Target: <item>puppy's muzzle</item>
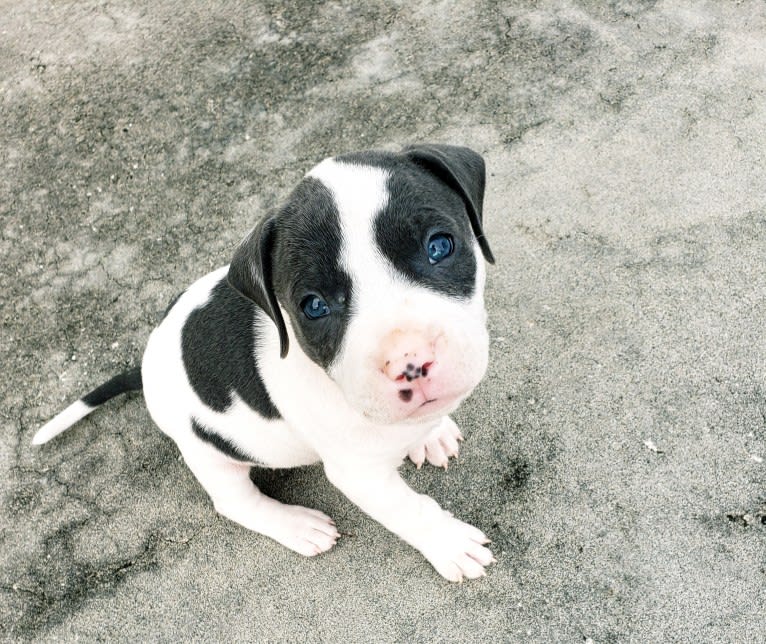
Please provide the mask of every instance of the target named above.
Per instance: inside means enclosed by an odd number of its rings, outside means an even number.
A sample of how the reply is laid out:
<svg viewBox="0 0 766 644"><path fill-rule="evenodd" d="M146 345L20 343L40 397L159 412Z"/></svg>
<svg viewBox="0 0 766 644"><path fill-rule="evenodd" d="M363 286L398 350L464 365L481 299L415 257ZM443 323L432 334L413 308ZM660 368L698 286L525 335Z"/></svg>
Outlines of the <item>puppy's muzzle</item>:
<svg viewBox="0 0 766 644"><path fill-rule="evenodd" d="M381 343L383 363L380 368L392 384L391 393L397 396L401 402L409 404L416 408L436 400L439 388L437 350L438 337L431 339L423 331L405 331L397 329L386 336Z"/></svg>

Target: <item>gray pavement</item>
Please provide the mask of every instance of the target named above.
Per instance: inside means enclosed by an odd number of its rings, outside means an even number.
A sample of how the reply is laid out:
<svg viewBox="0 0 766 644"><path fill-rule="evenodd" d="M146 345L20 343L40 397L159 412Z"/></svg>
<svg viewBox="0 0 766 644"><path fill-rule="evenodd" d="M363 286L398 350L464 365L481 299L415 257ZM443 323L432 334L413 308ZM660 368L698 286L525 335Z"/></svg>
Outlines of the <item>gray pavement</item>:
<svg viewBox="0 0 766 644"><path fill-rule="evenodd" d="M766 631L766 170L766 4L762 2L551 1L404 3L372 2L9 2L0 2L0 253L2 377L0 384L0 635L7 640L406 642L759 642ZM138 360L148 334L170 298L195 278L226 262L239 239L316 161L331 154L369 147L393 148L416 140L466 144L485 155L490 173L485 213L497 265L489 269L487 299L492 340L490 369L483 384L455 416L467 437L460 460L447 471L402 466L408 481L490 535L498 561L483 580L453 586L442 580L419 554L363 515L326 481L320 468L254 473L255 480L277 499L318 507L335 518L345 536L330 553L308 561L219 517L169 441L153 426L139 395L115 401L50 444L35 450L28 444L35 428L85 391Z"/></svg>

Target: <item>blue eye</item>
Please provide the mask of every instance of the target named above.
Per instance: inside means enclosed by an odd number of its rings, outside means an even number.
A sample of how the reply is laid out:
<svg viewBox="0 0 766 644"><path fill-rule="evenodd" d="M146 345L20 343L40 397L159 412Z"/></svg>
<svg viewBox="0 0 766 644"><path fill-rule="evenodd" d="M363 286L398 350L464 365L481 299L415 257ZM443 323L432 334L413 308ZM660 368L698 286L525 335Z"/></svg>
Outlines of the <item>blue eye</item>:
<svg viewBox="0 0 766 644"><path fill-rule="evenodd" d="M316 295L309 295L303 299L301 306L304 313L309 320L314 320L329 315L331 311L326 302L320 297Z"/></svg>
<svg viewBox="0 0 766 644"><path fill-rule="evenodd" d="M454 250L454 243L451 236L444 233L434 233L429 239L427 245L427 253L430 264L436 264L452 254Z"/></svg>

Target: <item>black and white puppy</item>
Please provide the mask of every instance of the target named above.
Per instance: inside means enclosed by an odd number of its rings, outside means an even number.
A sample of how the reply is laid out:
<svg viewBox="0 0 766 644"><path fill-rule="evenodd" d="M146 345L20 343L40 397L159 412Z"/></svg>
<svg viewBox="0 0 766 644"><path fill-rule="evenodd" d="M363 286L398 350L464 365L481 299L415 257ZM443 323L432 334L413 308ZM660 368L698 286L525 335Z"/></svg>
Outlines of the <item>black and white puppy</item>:
<svg viewBox="0 0 766 644"><path fill-rule="evenodd" d="M425 460L446 468L449 457L457 455L461 433L449 416L472 391L485 373L489 354L483 294L485 275L484 260L494 262L481 225L485 175L483 158L467 148L442 145L417 145L395 153L371 151L325 159L304 177L282 207L258 224L237 249L231 264L198 280L172 303L161 323L150 336L141 367L119 375L70 406L38 431L32 442L45 443L117 393L142 388L149 411L159 428L176 442L188 466L211 497L219 513L308 557L329 550L340 536L332 520L318 510L285 505L262 494L248 477L251 465L280 468L322 462L329 480L369 515L419 550L447 580L480 577L494 560L482 531L453 517L429 497L413 492L396 472L406 455L419 467Z"/></svg>

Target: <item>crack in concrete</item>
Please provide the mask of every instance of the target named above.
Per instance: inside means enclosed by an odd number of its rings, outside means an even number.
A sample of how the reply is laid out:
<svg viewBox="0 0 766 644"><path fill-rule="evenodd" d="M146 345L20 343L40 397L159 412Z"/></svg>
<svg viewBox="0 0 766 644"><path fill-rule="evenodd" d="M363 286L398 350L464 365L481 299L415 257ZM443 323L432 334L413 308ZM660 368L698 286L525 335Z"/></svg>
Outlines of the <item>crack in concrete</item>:
<svg viewBox="0 0 766 644"><path fill-rule="evenodd" d="M25 574L19 576L37 580L37 588L31 588L18 582L0 584L0 591L8 593L21 593L34 598L34 602L25 605L15 623L0 626L0 633L17 636L38 637L65 618L97 594L111 593L131 575L151 570L158 566L160 557L166 551L175 547L187 549L211 524L205 524L185 538L176 539L164 536L158 532L150 532L137 554L130 557L100 564L90 562L82 563L74 561L73 537L76 531L92 522L92 516L65 525L44 539L44 556L32 562Z"/></svg>

